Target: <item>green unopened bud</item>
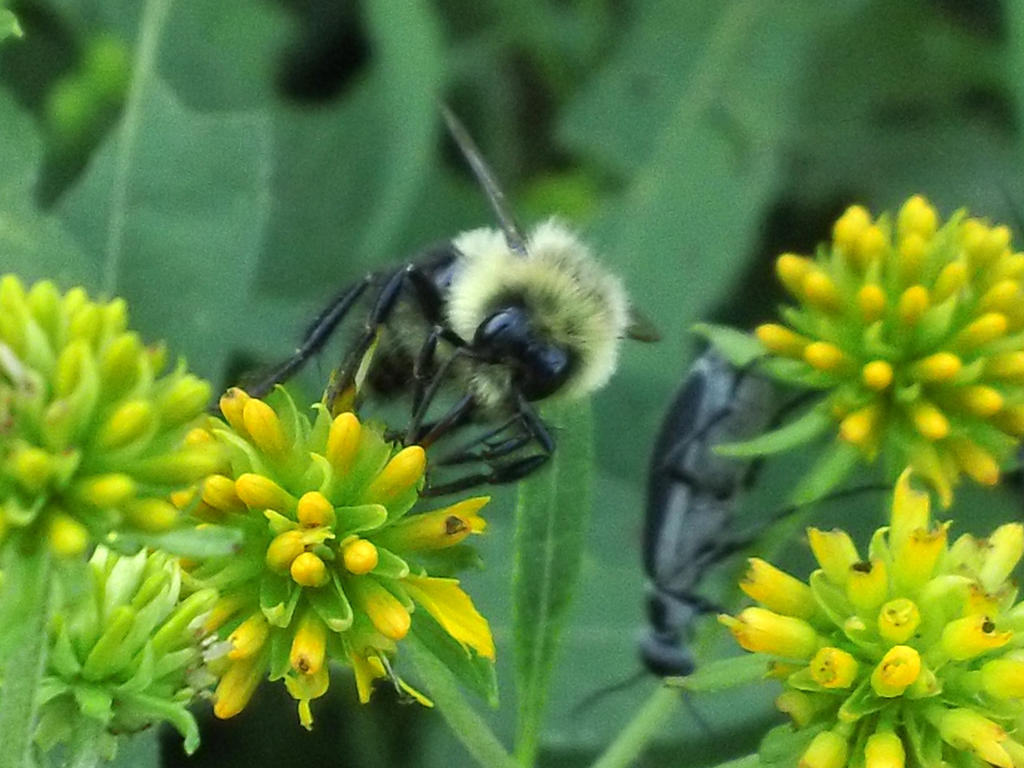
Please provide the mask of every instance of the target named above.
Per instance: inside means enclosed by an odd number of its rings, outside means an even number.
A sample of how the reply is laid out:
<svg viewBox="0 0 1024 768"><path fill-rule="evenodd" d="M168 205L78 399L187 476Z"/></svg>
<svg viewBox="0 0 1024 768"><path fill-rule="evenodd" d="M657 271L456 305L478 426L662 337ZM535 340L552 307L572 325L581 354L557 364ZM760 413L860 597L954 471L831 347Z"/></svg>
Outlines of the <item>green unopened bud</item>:
<svg viewBox="0 0 1024 768"><path fill-rule="evenodd" d="M9 458L7 470L20 485L29 493L39 494L46 488L56 473L57 463L51 454L41 449L29 446L23 446L16 449Z"/></svg>
<svg viewBox="0 0 1024 768"><path fill-rule="evenodd" d="M129 475L122 473L111 473L87 477L77 482L74 488L74 496L84 502L98 508L118 507L136 494L137 488L135 481Z"/></svg>
<svg viewBox="0 0 1024 768"><path fill-rule="evenodd" d="M157 400L157 407L162 423L166 425L178 425L192 420L199 416L210 401L211 389L209 383L191 375L186 375L176 381L167 392Z"/></svg>
<svg viewBox="0 0 1024 768"><path fill-rule="evenodd" d="M97 437L97 444L106 449L112 449L121 448L141 440L156 427L154 408L148 400L131 400L123 403L116 409L100 427Z"/></svg>
<svg viewBox="0 0 1024 768"><path fill-rule="evenodd" d="M144 498L135 500L126 504L125 511L129 521L135 526L143 530L157 532L166 530L172 527L179 517L179 510L169 501L158 498Z"/></svg>

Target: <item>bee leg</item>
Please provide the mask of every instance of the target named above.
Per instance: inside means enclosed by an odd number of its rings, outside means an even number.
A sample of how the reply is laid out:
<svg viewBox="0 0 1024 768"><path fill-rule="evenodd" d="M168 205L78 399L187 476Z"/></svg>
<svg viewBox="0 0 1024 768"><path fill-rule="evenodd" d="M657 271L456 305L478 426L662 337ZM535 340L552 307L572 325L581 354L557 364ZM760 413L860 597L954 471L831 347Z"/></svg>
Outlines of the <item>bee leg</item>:
<svg viewBox="0 0 1024 768"><path fill-rule="evenodd" d="M421 406L426 386L431 378L427 373L433 366L437 343L443 330L440 325L435 325L421 346L414 364L413 376L414 386L412 402L412 414L416 414Z"/></svg>
<svg viewBox="0 0 1024 768"><path fill-rule="evenodd" d="M485 451L501 444L493 442L514 426L521 425L521 415L516 413L496 427L467 441L455 448L450 450L439 458L434 460L433 464L448 464L465 463L472 461L481 460L479 455L480 451L475 451L479 446L483 446ZM533 438L527 435L526 439L528 443ZM512 439L521 440L521 436Z"/></svg>
<svg viewBox="0 0 1024 768"><path fill-rule="evenodd" d="M261 398L271 391L273 387L289 378L299 371L308 359L319 352L342 320L348 313L370 284L372 276L368 275L351 286L333 300L314 320L308 327L299 346L293 355L281 363L254 385L248 388L249 394L254 397Z"/></svg>
<svg viewBox="0 0 1024 768"><path fill-rule="evenodd" d="M459 426L469 419L475 409L476 405L473 395L465 395L440 419L431 425L422 436L417 438L416 443L422 447L426 448L442 437L450 430Z"/></svg>

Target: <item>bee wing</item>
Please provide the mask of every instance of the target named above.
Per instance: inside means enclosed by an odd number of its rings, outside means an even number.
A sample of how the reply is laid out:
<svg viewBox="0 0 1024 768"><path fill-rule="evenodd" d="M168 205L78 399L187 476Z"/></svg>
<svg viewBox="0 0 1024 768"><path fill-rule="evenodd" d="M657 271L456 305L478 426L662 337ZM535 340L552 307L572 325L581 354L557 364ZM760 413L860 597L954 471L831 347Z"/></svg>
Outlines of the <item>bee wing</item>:
<svg viewBox="0 0 1024 768"><path fill-rule="evenodd" d="M445 103L440 103L440 109L450 134L471 168L478 182L483 189L494 211L509 247L514 253L525 257L527 253L524 239L512 215L504 194L476 144L462 123Z"/></svg>
<svg viewBox="0 0 1024 768"><path fill-rule="evenodd" d="M656 342L661 340L661 335L654 323L635 307L629 307L629 323L625 332L626 337L637 341L646 342Z"/></svg>

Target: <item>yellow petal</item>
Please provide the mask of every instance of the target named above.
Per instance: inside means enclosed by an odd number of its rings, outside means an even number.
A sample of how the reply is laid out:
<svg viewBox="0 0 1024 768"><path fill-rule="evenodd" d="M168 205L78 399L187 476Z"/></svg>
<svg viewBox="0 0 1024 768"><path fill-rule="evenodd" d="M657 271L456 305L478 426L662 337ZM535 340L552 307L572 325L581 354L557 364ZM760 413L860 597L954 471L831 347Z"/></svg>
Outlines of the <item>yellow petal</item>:
<svg viewBox="0 0 1024 768"><path fill-rule="evenodd" d="M413 576L409 576L402 580L403 586L412 598L426 609L430 614L453 638L477 651L480 655L492 660L495 658L495 648L488 622L475 608L470 598L459 586L458 580Z"/></svg>

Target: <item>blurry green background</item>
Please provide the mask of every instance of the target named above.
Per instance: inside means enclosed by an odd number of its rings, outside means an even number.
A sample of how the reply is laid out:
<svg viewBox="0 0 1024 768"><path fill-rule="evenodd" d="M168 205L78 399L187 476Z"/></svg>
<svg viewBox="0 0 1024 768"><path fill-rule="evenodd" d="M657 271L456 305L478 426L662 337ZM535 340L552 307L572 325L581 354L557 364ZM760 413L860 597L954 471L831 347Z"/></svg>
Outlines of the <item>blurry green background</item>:
<svg viewBox="0 0 1024 768"><path fill-rule="evenodd" d="M542 764L585 766L626 722L656 684L649 679L576 715L571 708L587 694L637 671L635 640L643 619L639 545L646 468L655 430L696 349L687 327L707 316L748 327L772 312L771 258L783 250L810 251L845 205L861 201L877 212L921 191L947 215L960 206L1015 226L1024 208L1020 130L1024 106L1024 7L1014 0L790 0L363 0L26 0L10 3L26 34L0 47L0 269L129 298L135 325L150 339L163 338L198 371L219 383L289 353L308 318L340 287L369 268L394 263L431 242L492 221L487 206L457 154L444 142L435 100L443 97L468 124L526 224L556 212L578 227L665 336L660 345L626 345L620 374L596 399L599 482L581 585L556 670ZM202 749L187 762L174 735L137 737L120 762L160 748L167 766L463 766L471 761L434 712L399 705L382 689L371 707L359 708L346 674L340 672L328 699L317 703L316 732L303 733L283 687L268 687L244 714L227 723L207 721ZM773 716L768 688L694 698L710 733L681 709L638 765L698 767L748 752ZM487 714L507 744L514 726L509 600L512 492L503 488L491 510L492 527L480 546L487 567L464 582L492 623L499 646L502 708ZM745 503L744 517L775 506L810 458L797 455L771 466ZM966 492L958 519L958 529L985 530L991 520L1019 515L1020 500L1005 490L994 499ZM822 512L821 523L860 517L864 531L878 523L882 502L877 495ZM784 553L795 569L807 567L806 547L796 543ZM324 377L334 361L325 357L310 375ZM727 568L709 578L710 589L732 576ZM713 644L710 655L736 651L726 642Z"/></svg>

